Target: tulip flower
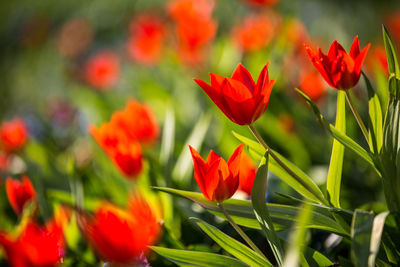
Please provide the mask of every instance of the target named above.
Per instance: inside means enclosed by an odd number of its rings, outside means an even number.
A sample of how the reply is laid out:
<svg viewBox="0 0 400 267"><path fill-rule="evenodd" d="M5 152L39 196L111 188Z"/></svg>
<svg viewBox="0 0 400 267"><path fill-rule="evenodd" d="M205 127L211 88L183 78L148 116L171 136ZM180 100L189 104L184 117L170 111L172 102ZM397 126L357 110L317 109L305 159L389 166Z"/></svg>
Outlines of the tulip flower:
<svg viewBox="0 0 400 267"><path fill-rule="evenodd" d="M150 106L142 104L134 100L130 100L123 111L119 111L114 113L111 119L111 123L113 123L118 128L122 129L128 135L130 139L136 139L141 143L150 144L154 142L158 137L159 133L159 127L154 113Z"/></svg>
<svg viewBox="0 0 400 267"><path fill-rule="evenodd" d="M22 148L27 141L28 133L26 125L23 120L19 118L15 118L14 120L8 121L3 122L0 127L0 145L4 152L9 153L15 152Z"/></svg>
<svg viewBox="0 0 400 267"><path fill-rule="evenodd" d="M133 20L130 25L131 31L131 36L128 42L128 52L131 57L138 62L144 64L152 64L157 63L161 55L162 50L165 37L166 30L162 20L156 16L148 15L141 15Z"/></svg>
<svg viewBox="0 0 400 267"><path fill-rule="evenodd" d="M344 49L336 40L331 45L327 55L323 54L320 48L319 48L318 52L314 51L310 46L306 45L306 50L312 62L317 69L330 86L339 90L346 90L355 86L359 80L361 72L362 65L370 45L369 43L364 49L360 51L358 36L356 36L351 47L349 55Z"/></svg>
<svg viewBox="0 0 400 267"><path fill-rule="evenodd" d="M239 172L239 190L243 191L244 192L249 196L251 196L253 185L256 176L257 170L257 169L250 157L245 153L242 153Z"/></svg>
<svg viewBox="0 0 400 267"><path fill-rule="evenodd" d="M119 62L119 58L115 53L106 51L107 52L101 52L89 59L85 66L85 78L88 84L100 90L106 90L115 85L118 79L120 70Z"/></svg>
<svg viewBox="0 0 400 267"><path fill-rule="evenodd" d="M27 176L23 176L22 183L20 181L9 178L6 179L6 193L10 204L13 209L17 215L21 215L26 204L36 199L36 194L31 182Z"/></svg>
<svg viewBox="0 0 400 267"><path fill-rule="evenodd" d="M131 201L130 206L135 209L128 210L124 210L110 203L105 203L97 209L93 217L86 216L81 224L90 244L103 259L112 263L123 264L132 264L139 259L140 256L147 252L147 246L154 244L160 232L160 225L150 207L144 199L135 197Z"/></svg>
<svg viewBox="0 0 400 267"><path fill-rule="evenodd" d="M272 20L267 16L263 14L258 15L251 15L247 17L240 21L240 24L233 28L233 38L236 43L242 51L248 52L255 51L263 48L269 43L273 36L274 32L274 24Z"/></svg>
<svg viewBox="0 0 400 267"><path fill-rule="evenodd" d="M192 156L194 167L194 177L201 191L205 197L211 201L215 201L220 202L231 197L236 191L239 185L239 173L242 150L243 150L243 144L238 146L227 162L221 157L213 151L211 150L205 162L203 159L195 149L189 146Z"/></svg>
<svg viewBox="0 0 400 267"><path fill-rule="evenodd" d="M6 233L0 232L0 244L4 249L8 261L10 266L23 267L28 267L32 266L41 267L59 266L65 253L65 242L62 230L62 227L56 224L52 221L48 224L44 226L39 225L32 221L28 221L20 234L16 237L11 233Z"/></svg>
<svg viewBox="0 0 400 267"><path fill-rule="evenodd" d="M112 123L104 123L98 128L92 125L89 130L97 142L108 155L113 162L119 169L127 178L134 178L138 176L142 169L142 152L140 144L134 139L129 139L126 134L122 130L118 128Z"/></svg>
<svg viewBox="0 0 400 267"><path fill-rule="evenodd" d="M262 70L256 84L251 75L246 68L239 64L233 73L231 78L225 77L215 74L210 73L211 83L210 85L199 79L193 79L229 119L235 123L242 125L250 125L260 117L266 110L269 101L271 90L276 80L269 80L268 69L268 62Z"/></svg>

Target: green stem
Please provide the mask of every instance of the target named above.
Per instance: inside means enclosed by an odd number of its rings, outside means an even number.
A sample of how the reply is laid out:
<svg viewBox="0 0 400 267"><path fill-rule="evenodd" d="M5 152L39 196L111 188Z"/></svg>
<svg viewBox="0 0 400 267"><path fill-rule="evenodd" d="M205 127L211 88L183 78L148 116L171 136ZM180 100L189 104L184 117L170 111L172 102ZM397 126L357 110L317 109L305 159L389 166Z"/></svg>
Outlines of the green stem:
<svg viewBox="0 0 400 267"><path fill-rule="evenodd" d="M350 95L349 90L345 90L346 98L347 101L357 122L360 128L361 129L367 143L368 145L369 143L369 135L367 130L363 122L354 105Z"/></svg>
<svg viewBox="0 0 400 267"><path fill-rule="evenodd" d="M280 159L266 143L256 130L253 125L248 125L248 126L250 130L258 141L268 152L275 161L290 175L305 188L315 196L322 202L320 203L326 204L326 200L321 198L317 192L307 184L294 172L283 162Z"/></svg>
<svg viewBox="0 0 400 267"><path fill-rule="evenodd" d="M224 207L222 203L223 202L218 202L217 204L220 209L228 221L236 231L247 243L255 252L266 258L265 256L259 249L252 241L243 231L233 220L228 213Z"/></svg>

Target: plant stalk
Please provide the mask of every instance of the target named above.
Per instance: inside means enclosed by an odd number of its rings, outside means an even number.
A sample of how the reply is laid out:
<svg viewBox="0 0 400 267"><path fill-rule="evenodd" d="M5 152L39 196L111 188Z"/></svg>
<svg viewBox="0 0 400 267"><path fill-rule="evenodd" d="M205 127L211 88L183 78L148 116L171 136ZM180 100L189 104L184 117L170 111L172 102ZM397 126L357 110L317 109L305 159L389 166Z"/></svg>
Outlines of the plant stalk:
<svg viewBox="0 0 400 267"><path fill-rule="evenodd" d="M363 122L354 105L350 95L349 90L345 90L346 99L349 105L356 120L363 134L368 145L369 145L369 135L367 130Z"/></svg>
<svg viewBox="0 0 400 267"><path fill-rule="evenodd" d="M275 161L289 174L294 178L304 187L320 200L322 204L327 204L325 199L321 199L321 198L313 188L312 188L307 184L294 172L283 162L279 159L279 158L266 143L256 130L253 125L248 125L248 126L250 130L258 141L268 152Z"/></svg>
<svg viewBox="0 0 400 267"><path fill-rule="evenodd" d="M244 232L233 220L228 213L224 207L222 203L223 202L218 202L217 204L220 209L228 221L236 231L247 243L255 252L266 258L264 254L261 251Z"/></svg>

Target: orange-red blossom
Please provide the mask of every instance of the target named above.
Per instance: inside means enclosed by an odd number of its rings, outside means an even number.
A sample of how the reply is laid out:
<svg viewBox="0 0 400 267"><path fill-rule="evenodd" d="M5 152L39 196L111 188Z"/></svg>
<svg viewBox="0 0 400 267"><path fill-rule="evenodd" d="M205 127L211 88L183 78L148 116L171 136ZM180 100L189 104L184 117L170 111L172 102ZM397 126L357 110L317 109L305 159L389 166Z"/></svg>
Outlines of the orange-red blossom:
<svg viewBox="0 0 400 267"><path fill-rule="evenodd" d="M366 56L368 50L370 46L370 43L362 50L360 50L358 36L356 36L354 40L349 53L347 53L341 45L335 40L331 45L327 55L325 55L319 47L318 52L314 51L310 46L306 45L306 50L313 64L321 74L328 84L334 88L340 90L346 90L355 86L358 82L360 77L362 65Z"/></svg>
<svg viewBox="0 0 400 267"><path fill-rule="evenodd" d="M210 85L199 79L193 79L207 94L211 99L230 120L240 125L250 125L260 117L266 110L269 100L272 88L276 80L269 80L268 69L268 62L262 70L258 78L257 83L255 83L251 75L247 69L240 64L238 65L233 73L231 78L225 77L215 74L210 73L211 83Z"/></svg>
<svg viewBox="0 0 400 267"><path fill-rule="evenodd" d="M211 201L215 201L220 202L231 197L236 191L239 185L239 173L243 144L237 147L227 162L221 157L213 151L211 150L205 162L196 150L190 146L189 147L192 155L194 167L194 177L201 191L205 197Z"/></svg>

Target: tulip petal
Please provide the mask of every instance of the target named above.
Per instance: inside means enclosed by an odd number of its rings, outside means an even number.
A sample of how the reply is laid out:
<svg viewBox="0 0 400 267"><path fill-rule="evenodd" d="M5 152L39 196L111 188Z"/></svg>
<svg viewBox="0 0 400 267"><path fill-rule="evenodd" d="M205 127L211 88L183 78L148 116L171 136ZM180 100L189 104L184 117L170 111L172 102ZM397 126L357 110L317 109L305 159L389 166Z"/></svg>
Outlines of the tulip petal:
<svg viewBox="0 0 400 267"><path fill-rule="evenodd" d="M238 102L242 102L247 100L253 98L253 94L251 90L248 88L243 83L238 81L231 78L225 78L226 81L223 84L221 88L222 90L222 94L229 97L235 101ZM231 86L226 86L224 85L228 84Z"/></svg>
<svg viewBox="0 0 400 267"><path fill-rule="evenodd" d="M360 75L361 70L363 62L364 62L366 55L370 47L370 44L368 44L359 54L355 59L354 72Z"/></svg>
<svg viewBox="0 0 400 267"><path fill-rule="evenodd" d="M189 146L190 151L192 156L194 168L194 176L197 183L202 193L209 199L210 199L208 194L207 191L207 184L205 183L206 179L207 176L209 172L208 169L209 169L207 165L199 154L193 147Z"/></svg>
<svg viewBox="0 0 400 267"><path fill-rule="evenodd" d="M229 169L233 176L237 176L239 173L241 158L242 153L244 145L242 144L235 149L235 150L229 159L227 163L229 167Z"/></svg>
<svg viewBox="0 0 400 267"><path fill-rule="evenodd" d="M208 155L206 162L206 163L208 166L209 167L210 167L212 163L220 158L220 156L212 150L211 150Z"/></svg>
<svg viewBox="0 0 400 267"><path fill-rule="evenodd" d="M249 72L242 64L238 64L236 68L233 73L231 78L240 82L244 84L249 90L249 91L253 93L255 86L254 80Z"/></svg>
<svg viewBox="0 0 400 267"><path fill-rule="evenodd" d="M254 96L256 96L262 92L267 84L269 83L269 73L268 71L269 61L268 61L262 70L259 76L257 81L256 88L253 93Z"/></svg>
<svg viewBox="0 0 400 267"><path fill-rule="evenodd" d="M359 54L360 54L360 50L358 36L355 37L350 50L349 54L353 59L354 61Z"/></svg>

